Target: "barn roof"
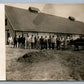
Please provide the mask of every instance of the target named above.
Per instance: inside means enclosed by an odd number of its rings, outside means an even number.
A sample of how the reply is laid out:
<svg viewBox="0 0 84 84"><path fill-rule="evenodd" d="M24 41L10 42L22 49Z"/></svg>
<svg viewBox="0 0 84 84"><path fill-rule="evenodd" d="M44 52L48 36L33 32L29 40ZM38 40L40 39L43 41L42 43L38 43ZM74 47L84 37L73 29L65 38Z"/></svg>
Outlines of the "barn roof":
<svg viewBox="0 0 84 84"><path fill-rule="evenodd" d="M60 17L54 15L46 14L41 12L37 13L34 13L28 10L24 9L17 8L15 7L7 6L5 7L6 13L6 15L8 19L14 30L19 31L30 31L45 32L52 32L67 33L71 33L84 34L84 23L79 21L72 21L66 18Z"/></svg>

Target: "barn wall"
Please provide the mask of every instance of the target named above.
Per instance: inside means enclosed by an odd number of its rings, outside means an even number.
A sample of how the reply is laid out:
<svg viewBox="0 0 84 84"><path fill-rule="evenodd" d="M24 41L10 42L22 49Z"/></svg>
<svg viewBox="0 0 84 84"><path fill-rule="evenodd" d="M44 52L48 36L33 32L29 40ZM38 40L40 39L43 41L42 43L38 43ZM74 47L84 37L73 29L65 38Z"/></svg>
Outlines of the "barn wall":
<svg viewBox="0 0 84 84"><path fill-rule="evenodd" d="M22 34L23 34L25 38L28 34L31 38L32 34L33 36L37 36L41 37L41 36L45 37L45 36L49 37L50 34L48 33L42 33L30 32L19 32L21 31L15 33L17 34L15 35L20 36L18 35L22 36ZM51 35L53 35L52 33Z"/></svg>
<svg viewBox="0 0 84 84"><path fill-rule="evenodd" d="M53 34L56 38L58 36L56 35L63 36L65 38L68 36L72 37L73 41L74 40L80 37L80 35L76 34L71 34L71 35L64 33L66 34L56 33L49 33L37 32L39 33L33 32L23 32L19 31L15 33L17 34L15 35L20 36L18 35L22 36L22 33L26 38L27 35L31 36L34 35L32 36L37 36L41 37L41 36L45 37L45 36L49 37L49 35L53 36Z"/></svg>
<svg viewBox="0 0 84 84"><path fill-rule="evenodd" d="M5 37L6 43L7 45L8 37L8 35L7 37L8 33L12 36L12 37L14 40L15 32L13 29L13 28L8 19L7 20L7 25L5 25L6 32L5 35L6 33ZM8 31L8 32L7 33L7 31Z"/></svg>

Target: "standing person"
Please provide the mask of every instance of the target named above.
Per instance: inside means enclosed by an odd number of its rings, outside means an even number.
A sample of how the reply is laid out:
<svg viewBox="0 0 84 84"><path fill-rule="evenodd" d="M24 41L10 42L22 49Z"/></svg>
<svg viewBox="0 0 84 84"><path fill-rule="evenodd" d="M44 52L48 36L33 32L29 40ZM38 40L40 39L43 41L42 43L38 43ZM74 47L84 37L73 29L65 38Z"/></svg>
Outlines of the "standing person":
<svg viewBox="0 0 84 84"><path fill-rule="evenodd" d="M44 48L47 49L47 43L48 41L47 36L45 36L44 41Z"/></svg>
<svg viewBox="0 0 84 84"><path fill-rule="evenodd" d="M14 47L17 47L17 35L15 35L14 40Z"/></svg>
<svg viewBox="0 0 84 84"><path fill-rule="evenodd" d="M17 37L17 49L19 47L18 38L19 38L17 34L16 39Z"/></svg>
<svg viewBox="0 0 84 84"><path fill-rule="evenodd" d="M25 48L31 49L31 39L29 35L25 38Z"/></svg>
<svg viewBox="0 0 84 84"><path fill-rule="evenodd" d="M35 35L34 40L35 40L34 47L36 50L37 46L37 37Z"/></svg>
<svg viewBox="0 0 84 84"><path fill-rule="evenodd" d="M29 35L27 39L28 41L27 40L28 43L28 49L31 49L31 37Z"/></svg>
<svg viewBox="0 0 84 84"><path fill-rule="evenodd" d="M22 48L25 48L25 39L24 35L22 35L21 40L22 44Z"/></svg>
<svg viewBox="0 0 84 84"><path fill-rule="evenodd" d="M31 41L31 48L34 49L34 45L35 41L34 36L32 34Z"/></svg>
<svg viewBox="0 0 84 84"><path fill-rule="evenodd" d="M37 49L40 49L40 39L38 35L37 40Z"/></svg>
<svg viewBox="0 0 84 84"><path fill-rule="evenodd" d="M10 48L13 48L13 39L11 35L8 39L8 41Z"/></svg>
<svg viewBox="0 0 84 84"><path fill-rule="evenodd" d="M21 38L19 34L18 43L18 48L21 48L21 45L22 41L21 43Z"/></svg>
<svg viewBox="0 0 84 84"><path fill-rule="evenodd" d="M66 49L69 49L70 47L70 37L69 36L67 37L65 43L66 41L65 45L66 43Z"/></svg>
<svg viewBox="0 0 84 84"><path fill-rule="evenodd" d="M51 49L51 37L50 35L48 41L49 49Z"/></svg>
<svg viewBox="0 0 84 84"><path fill-rule="evenodd" d="M29 48L28 47L28 36L26 36L25 39L25 49Z"/></svg>
<svg viewBox="0 0 84 84"><path fill-rule="evenodd" d="M56 40L54 36L52 36L51 41L52 49L56 48L55 47L55 42Z"/></svg>
<svg viewBox="0 0 84 84"><path fill-rule="evenodd" d="M41 50L44 49L44 40L42 35L40 39Z"/></svg>
<svg viewBox="0 0 84 84"><path fill-rule="evenodd" d="M60 40L61 44L60 45L62 49L65 49L65 40L63 36L62 36Z"/></svg>
<svg viewBox="0 0 84 84"><path fill-rule="evenodd" d="M56 39L57 50L60 50L60 37L58 35Z"/></svg>

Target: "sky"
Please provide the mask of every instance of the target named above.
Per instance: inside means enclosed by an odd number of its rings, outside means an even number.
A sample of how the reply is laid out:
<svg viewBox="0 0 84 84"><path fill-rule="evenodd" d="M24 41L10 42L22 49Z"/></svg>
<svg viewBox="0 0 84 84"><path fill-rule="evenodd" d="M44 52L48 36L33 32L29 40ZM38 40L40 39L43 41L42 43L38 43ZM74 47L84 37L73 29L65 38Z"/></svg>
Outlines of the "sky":
<svg viewBox="0 0 84 84"><path fill-rule="evenodd" d="M63 17L68 18L69 16L76 17L74 18L78 21L80 21L84 22L84 4L7 4L7 5L20 8L24 9L28 9L30 7L36 7L37 8L42 12L49 14Z"/></svg>

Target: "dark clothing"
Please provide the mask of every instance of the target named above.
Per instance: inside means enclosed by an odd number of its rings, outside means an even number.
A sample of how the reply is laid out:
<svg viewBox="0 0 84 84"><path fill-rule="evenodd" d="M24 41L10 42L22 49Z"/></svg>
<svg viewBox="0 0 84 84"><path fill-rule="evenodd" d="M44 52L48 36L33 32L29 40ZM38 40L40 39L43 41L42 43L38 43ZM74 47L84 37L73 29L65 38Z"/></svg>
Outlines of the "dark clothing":
<svg viewBox="0 0 84 84"><path fill-rule="evenodd" d="M26 43L25 42L25 37L21 37L23 38L20 40L22 40L22 44Z"/></svg>
<svg viewBox="0 0 84 84"><path fill-rule="evenodd" d="M44 42L44 48L47 49L47 39L45 37Z"/></svg>
<svg viewBox="0 0 84 84"><path fill-rule="evenodd" d="M19 36L18 41L19 45L21 42L21 38Z"/></svg>
<svg viewBox="0 0 84 84"><path fill-rule="evenodd" d="M47 43L45 43L44 46L45 49L47 49Z"/></svg>
<svg viewBox="0 0 84 84"><path fill-rule="evenodd" d="M35 38L34 48L37 48L37 38L35 36L34 40Z"/></svg>
<svg viewBox="0 0 84 84"><path fill-rule="evenodd" d="M55 43L52 43L52 49L56 48L55 47Z"/></svg>
<svg viewBox="0 0 84 84"><path fill-rule="evenodd" d="M56 40L57 48L58 51L60 48L60 39L58 37Z"/></svg>
<svg viewBox="0 0 84 84"><path fill-rule="evenodd" d="M16 45L17 41L17 38L15 36L14 38L14 42Z"/></svg>
<svg viewBox="0 0 84 84"><path fill-rule="evenodd" d="M37 38L37 47L36 45L37 49L40 49L40 40L41 39Z"/></svg>
<svg viewBox="0 0 84 84"><path fill-rule="evenodd" d="M25 48L25 37L21 37L21 42L22 46L20 47Z"/></svg>
<svg viewBox="0 0 84 84"><path fill-rule="evenodd" d="M35 43L31 42L31 49L34 49Z"/></svg>
<svg viewBox="0 0 84 84"><path fill-rule="evenodd" d="M21 42L21 37L19 37L18 40L18 47L20 48L22 43Z"/></svg>
<svg viewBox="0 0 84 84"><path fill-rule="evenodd" d="M49 38L48 41L49 49L51 49L51 38Z"/></svg>
<svg viewBox="0 0 84 84"><path fill-rule="evenodd" d="M48 43L49 47L50 50L51 48L51 43Z"/></svg>
<svg viewBox="0 0 84 84"><path fill-rule="evenodd" d="M42 38L40 38L41 50L44 49L44 39Z"/></svg>
<svg viewBox="0 0 84 84"><path fill-rule="evenodd" d="M14 47L17 47L17 37L14 37Z"/></svg>

